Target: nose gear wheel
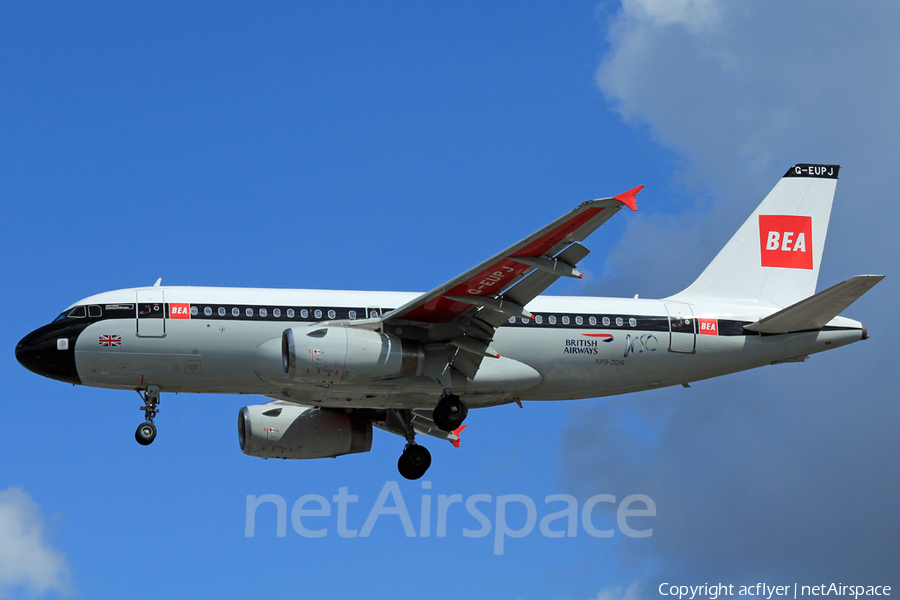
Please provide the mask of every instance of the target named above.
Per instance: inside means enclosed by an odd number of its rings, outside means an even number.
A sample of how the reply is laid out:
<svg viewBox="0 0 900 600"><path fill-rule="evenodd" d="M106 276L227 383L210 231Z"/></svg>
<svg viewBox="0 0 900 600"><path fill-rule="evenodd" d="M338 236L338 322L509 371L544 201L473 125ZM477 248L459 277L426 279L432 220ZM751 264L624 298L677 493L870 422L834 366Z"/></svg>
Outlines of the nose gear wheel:
<svg viewBox="0 0 900 600"><path fill-rule="evenodd" d="M138 392L142 397L144 404L139 408L144 411L145 422L139 425L135 433L135 438L138 443L145 446L151 444L157 436L157 430L153 422L154 418L159 412L158 406L160 402L159 396L160 391L158 386L149 386L143 394L139 389Z"/></svg>

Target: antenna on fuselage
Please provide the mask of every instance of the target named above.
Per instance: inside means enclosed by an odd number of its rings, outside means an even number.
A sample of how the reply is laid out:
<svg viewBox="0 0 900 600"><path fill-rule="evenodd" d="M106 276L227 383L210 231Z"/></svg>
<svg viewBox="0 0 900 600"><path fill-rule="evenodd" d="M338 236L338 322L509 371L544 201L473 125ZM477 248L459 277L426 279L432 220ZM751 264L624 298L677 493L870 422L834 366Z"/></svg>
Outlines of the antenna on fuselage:
<svg viewBox="0 0 900 600"><path fill-rule="evenodd" d="M161 277L157 279L153 286L154 287L160 287L162 278Z"/></svg>

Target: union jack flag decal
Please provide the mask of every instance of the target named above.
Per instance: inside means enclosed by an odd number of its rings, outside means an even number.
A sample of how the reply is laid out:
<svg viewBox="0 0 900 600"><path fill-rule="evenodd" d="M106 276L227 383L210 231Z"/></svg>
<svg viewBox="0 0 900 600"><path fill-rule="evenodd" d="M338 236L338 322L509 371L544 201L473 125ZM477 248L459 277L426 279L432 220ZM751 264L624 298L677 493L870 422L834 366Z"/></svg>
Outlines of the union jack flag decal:
<svg viewBox="0 0 900 600"><path fill-rule="evenodd" d="M121 346L121 335L99 335L99 346Z"/></svg>

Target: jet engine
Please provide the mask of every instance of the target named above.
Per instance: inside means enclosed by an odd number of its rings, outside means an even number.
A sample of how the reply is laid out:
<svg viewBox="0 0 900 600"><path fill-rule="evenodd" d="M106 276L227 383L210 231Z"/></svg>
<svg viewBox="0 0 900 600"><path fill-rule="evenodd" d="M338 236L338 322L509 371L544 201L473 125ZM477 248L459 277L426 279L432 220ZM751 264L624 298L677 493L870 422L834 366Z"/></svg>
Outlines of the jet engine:
<svg viewBox="0 0 900 600"><path fill-rule="evenodd" d="M288 378L309 383L356 383L422 375L424 367L425 356L422 344L392 335L364 329L337 327L311 327L307 328L291 328L284 331L282 337L282 355L284 371Z"/></svg>
<svg viewBox="0 0 900 600"><path fill-rule="evenodd" d="M244 407L239 412L238 428L240 448L246 455L267 458L296 459L323 458L370 451L372 440L372 424L370 420L352 418L348 413L328 411L284 403L271 403Z"/></svg>

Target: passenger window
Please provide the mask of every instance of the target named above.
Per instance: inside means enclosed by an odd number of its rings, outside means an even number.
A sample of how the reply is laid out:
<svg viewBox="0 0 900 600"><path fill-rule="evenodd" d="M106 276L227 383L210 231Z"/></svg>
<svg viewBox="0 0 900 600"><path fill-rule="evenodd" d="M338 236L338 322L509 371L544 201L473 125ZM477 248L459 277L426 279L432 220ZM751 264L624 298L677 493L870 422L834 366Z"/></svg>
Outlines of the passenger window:
<svg viewBox="0 0 900 600"><path fill-rule="evenodd" d="M328 314L329 319L334 319L336 315L336 314L334 310L329 310L327 314Z"/></svg>
<svg viewBox="0 0 900 600"><path fill-rule="evenodd" d="M280 309L276 308L277 309L273 309L273 316L277 318L281 317L281 313Z"/></svg>
<svg viewBox="0 0 900 600"><path fill-rule="evenodd" d="M591 326L595 326L597 324L597 320L596 317L592 316L589 319L589 323Z"/></svg>
<svg viewBox="0 0 900 600"><path fill-rule="evenodd" d="M616 321L616 325L619 327L623 326L624 322L623 318L621 317L617 317L615 323Z"/></svg>
<svg viewBox="0 0 900 600"><path fill-rule="evenodd" d="M286 314L288 318L294 318L295 314L295 313L294 309L288 309Z"/></svg>
<svg viewBox="0 0 900 600"><path fill-rule="evenodd" d="M90 306L88 310L89 310L89 316L92 317L100 317L102 313L101 308L100 306Z"/></svg>
<svg viewBox="0 0 900 600"><path fill-rule="evenodd" d="M221 316L225 316L226 312L226 311L224 307L220 307L218 310L218 315Z"/></svg>
<svg viewBox="0 0 900 600"><path fill-rule="evenodd" d="M253 308L247 308L245 311L245 313L247 317L252 317L254 313L254 312Z"/></svg>
<svg viewBox="0 0 900 600"><path fill-rule="evenodd" d="M509 317L508 321L510 324L514 324L515 322L515 318L516 317L513 316Z"/></svg>
<svg viewBox="0 0 900 600"><path fill-rule="evenodd" d="M308 310L306 309L302 309L300 312L300 316L303 318L307 318L309 314Z"/></svg>
<svg viewBox="0 0 900 600"><path fill-rule="evenodd" d="M354 310L350 310L348 315L350 320L355 319L356 319L356 311Z"/></svg>
<svg viewBox="0 0 900 600"><path fill-rule="evenodd" d="M609 326L610 324L610 320L608 317L604 317L603 316L602 321L603 326Z"/></svg>
<svg viewBox="0 0 900 600"><path fill-rule="evenodd" d="M319 308L314 311L314 315L316 319L320 319L322 316L322 312Z"/></svg>
<svg viewBox="0 0 900 600"><path fill-rule="evenodd" d="M260 307L259 312L260 317L266 317L268 313L267 309L265 308L261 308Z"/></svg>
<svg viewBox="0 0 900 600"><path fill-rule="evenodd" d="M551 314L548 318L549 325L550 324L556 324L556 317L552 315Z"/></svg>
<svg viewBox="0 0 900 600"><path fill-rule="evenodd" d="M575 320L577 326L578 325L583 325L583 319L581 316L577 316Z"/></svg>
<svg viewBox="0 0 900 600"><path fill-rule="evenodd" d="M233 317L238 317L240 313L240 312L239 308L235 307L232 309L232 313Z"/></svg>
<svg viewBox="0 0 900 600"><path fill-rule="evenodd" d="M632 327L636 327L637 323L636 319L632 317L632 318L629 319L629 325Z"/></svg>
<svg viewBox="0 0 900 600"><path fill-rule="evenodd" d="M570 318L567 316L563 316L562 319L562 323L566 325L570 324Z"/></svg>
<svg viewBox="0 0 900 600"><path fill-rule="evenodd" d="M192 316L197 316L199 312L198 307L196 306L191 306L191 310L190 311Z"/></svg>
<svg viewBox="0 0 900 600"><path fill-rule="evenodd" d="M212 311L211 307L205 307L204 309L204 313L206 316L210 316L212 315Z"/></svg>
<svg viewBox="0 0 900 600"><path fill-rule="evenodd" d="M538 324L542 324L543 319L541 315L535 315L534 318L535 323Z"/></svg>

